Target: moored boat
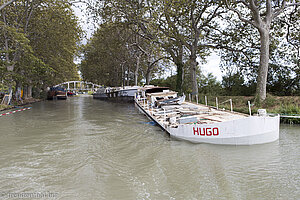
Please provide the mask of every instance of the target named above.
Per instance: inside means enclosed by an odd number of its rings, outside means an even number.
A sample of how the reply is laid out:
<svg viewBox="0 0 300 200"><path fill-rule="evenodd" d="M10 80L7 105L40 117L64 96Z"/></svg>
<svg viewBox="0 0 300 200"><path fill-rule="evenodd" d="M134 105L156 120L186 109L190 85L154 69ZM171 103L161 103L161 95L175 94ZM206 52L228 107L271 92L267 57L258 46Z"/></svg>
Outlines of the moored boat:
<svg viewBox="0 0 300 200"><path fill-rule="evenodd" d="M94 94L93 92L93 98L96 99L103 99L104 100L108 98L107 94L106 93L106 88L102 87L103 88L99 88Z"/></svg>
<svg viewBox="0 0 300 200"><path fill-rule="evenodd" d="M132 102L134 101L134 97L137 91L140 87L138 86L125 86L123 87L113 87L101 88L99 89L93 94L93 98L98 99L115 101L120 102Z"/></svg>
<svg viewBox="0 0 300 200"><path fill-rule="evenodd" d="M47 99L49 100L58 99L63 100L67 99L67 93L65 89L66 88L58 87L51 87L47 93Z"/></svg>
<svg viewBox="0 0 300 200"><path fill-rule="evenodd" d="M231 145L247 145L268 143L278 140L279 136L279 115L275 115L267 114L262 108L257 115L252 115L252 116L240 113L221 110L207 106L188 102L184 102L184 97L177 97L177 93L166 89L160 89L157 86L156 89L152 88L144 88L139 91L135 98L135 102L139 109L166 131L173 137L184 140L196 143L205 143Z"/></svg>

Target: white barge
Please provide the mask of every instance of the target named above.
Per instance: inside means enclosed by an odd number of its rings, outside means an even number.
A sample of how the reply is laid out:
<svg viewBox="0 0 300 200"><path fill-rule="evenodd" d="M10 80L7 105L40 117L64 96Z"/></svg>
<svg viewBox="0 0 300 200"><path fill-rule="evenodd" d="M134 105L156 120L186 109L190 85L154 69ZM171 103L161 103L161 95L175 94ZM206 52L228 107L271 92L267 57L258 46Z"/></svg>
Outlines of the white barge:
<svg viewBox="0 0 300 200"><path fill-rule="evenodd" d="M150 88L144 88L137 93L135 100L135 102L139 109L173 137L195 143L205 143L231 145L248 145L268 143L278 140L279 136L280 115L270 115L264 112L252 116L240 113L221 110L207 106L188 102L184 102L184 98L178 98L176 92L169 91L164 88L154 87Z"/></svg>
<svg viewBox="0 0 300 200"><path fill-rule="evenodd" d="M132 102L137 91L140 87L138 86L126 86L122 87L114 87L100 88L93 94L93 98L96 99L109 100L119 102Z"/></svg>

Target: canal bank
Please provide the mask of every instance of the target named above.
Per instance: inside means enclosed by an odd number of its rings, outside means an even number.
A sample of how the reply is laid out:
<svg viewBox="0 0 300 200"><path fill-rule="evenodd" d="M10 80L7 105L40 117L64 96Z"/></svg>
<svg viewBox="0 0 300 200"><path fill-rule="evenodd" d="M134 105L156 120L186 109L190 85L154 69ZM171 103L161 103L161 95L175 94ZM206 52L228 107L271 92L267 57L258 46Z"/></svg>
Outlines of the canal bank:
<svg viewBox="0 0 300 200"><path fill-rule="evenodd" d="M22 106L30 105L34 103L44 101L44 99L28 98L30 99L26 99L21 102L12 102L12 105L5 105L1 104L0 107L0 112L3 111L11 110L15 108L18 108Z"/></svg>
<svg viewBox="0 0 300 200"><path fill-rule="evenodd" d="M49 192L57 194L57 199L160 199L297 199L300 195L299 190L300 164L298 159L300 152L300 126L292 125L280 125L280 140L269 144L237 147L231 146L201 144L197 145L172 139L158 127L153 125L131 104L118 104L105 101L94 100L89 96L82 96L77 98L70 98L65 101L44 101L33 104L31 110L14 114L0 119L0 148L1 152L0 161L0 186L2 194L28 192Z"/></svg>
<svg viewBox="0 0 300 200"><path fill-rule="evenodd" d="M250 104L252 113L257 113L258 109L266 109L267 113L279 114L287 117L281 119L281 123L292 124L300 124L300 96L273 96L268 93L266 100L262 103L257 106L254 102L254 96L206 96L204 95L198 96L199 101L198 102L205 105L206 104L213 107L217 107L217 103L220 109L231 110L231 106L230 102L232 102L232 107L234 111L249 114L249 102ZM288 116L292 116L289 119Z"/></svg>

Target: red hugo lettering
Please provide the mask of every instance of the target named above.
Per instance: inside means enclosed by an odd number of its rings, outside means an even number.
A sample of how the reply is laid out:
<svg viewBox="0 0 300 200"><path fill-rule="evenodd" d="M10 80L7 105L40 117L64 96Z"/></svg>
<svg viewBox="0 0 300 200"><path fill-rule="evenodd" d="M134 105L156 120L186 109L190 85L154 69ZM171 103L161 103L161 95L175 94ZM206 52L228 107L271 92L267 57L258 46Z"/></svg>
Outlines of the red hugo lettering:
<svg viewBox="0 0 300 200"><path fill-rule="evenodd" d="M193 127L193 129L194 135L207 136L215 136L219 135L219 129L215 127L216 128L197 128Z"/></svg>

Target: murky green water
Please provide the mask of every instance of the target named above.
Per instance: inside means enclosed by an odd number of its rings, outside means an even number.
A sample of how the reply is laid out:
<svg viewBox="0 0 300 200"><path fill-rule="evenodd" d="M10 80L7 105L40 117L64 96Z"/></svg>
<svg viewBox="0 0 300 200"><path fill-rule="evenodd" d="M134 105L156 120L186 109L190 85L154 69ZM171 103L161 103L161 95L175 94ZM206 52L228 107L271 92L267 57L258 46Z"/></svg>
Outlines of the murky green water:
<svg viewBox="0 0 300 200"><path fill-rule="evenodd" d="M300 126L281 125L280 140L271 144L248 146L225 146L202 144L193 144L169 138L159 127L148 124L148 119L138 112L134 105L112 103L94 100L90 97L76 97L63 101L47 101L34 104L32 109L5 116L0 117L0 199L16 199L25 195L45 195L43 199L84 199L88 200L95 199L250 199L300 199ZM32 196L26 199L33 199Z"/></svg>

